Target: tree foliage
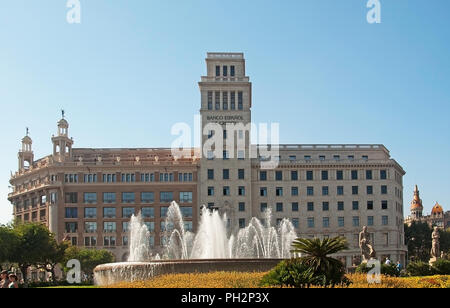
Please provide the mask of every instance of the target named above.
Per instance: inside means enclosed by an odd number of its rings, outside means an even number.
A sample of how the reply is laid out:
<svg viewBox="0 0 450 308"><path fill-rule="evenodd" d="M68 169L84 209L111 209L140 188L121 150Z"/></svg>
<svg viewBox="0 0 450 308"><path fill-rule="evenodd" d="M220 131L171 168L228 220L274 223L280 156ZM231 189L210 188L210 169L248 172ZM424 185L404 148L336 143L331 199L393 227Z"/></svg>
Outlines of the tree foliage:
<svg viewBox="0 0 450 308"><path fill-rule="evenodd" d="M70 269L65 266L69 260L75 259L80 261L82 273L83 272L90 277L91 277L96 266L107 263L111 263L114 262L114 255L110 252L106 250L102 250L82 248L74 246L70 246L72 247L67 248L61 265L65 272L66 272Z"/></svg>

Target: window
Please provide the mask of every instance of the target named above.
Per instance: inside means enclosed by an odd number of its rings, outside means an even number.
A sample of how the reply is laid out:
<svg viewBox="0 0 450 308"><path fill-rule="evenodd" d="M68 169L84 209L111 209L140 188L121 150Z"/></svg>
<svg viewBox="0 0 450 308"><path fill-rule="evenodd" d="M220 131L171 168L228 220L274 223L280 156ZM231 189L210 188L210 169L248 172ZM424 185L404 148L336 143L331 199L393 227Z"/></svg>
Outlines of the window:
<svg viewBox="0 0 450 308"><path fill-rule="evenodd" d="M184 222L184 227L185 231L192 232L193 230L193 222L191 221L186 221L188 222Z"/></svg>
<svg viewBox="0 0 450 308"><path fill-rule="evenodd" d="M291 187L291 196L298 196L299 194L299 192L298 187Z"/></svg>
<svg viewBox="0 0 450 308"><path fill-rule="evenodd" d="M78 183L78 175L76 174L65 174L65 183Z"/></svg>
<svg viewBox="0 0 450 308"><path fill-rule="evenodd" d="M388 216L382 216L382 225L384 226L388 225Z"/></svg>
<svg viewBox="0 0 450 308"><path fill-rule="evenodd" d="M380 170L380 179L382 180L386 180L387 178L387 171L385 170Z"/></svg>
<svg viewBox="0 0 450 308"><path fill-rule="evenodd" d="M267 171L260 171L260 181L266 181L267 179Z"/></svg>
<svg viewBox="0 0 450 308"><path fill-rule="evenodd" d="M245 204L244 202L240 202L238 206L239 210L239 212L245 212Z"/></svg>
<svg viewBox="0 0 450 308"><path fill-rule="evenodd" d="M352 195L358 195L358 189L359 191L358 187L359 186L352 186Z"/></svg>
<svg viewBox="0 0 450 308"><path fill-rule="evenodd" d="M367 201L367 210L373 210L374 206L373 208L373 201Z"/></svg>
<svg viewBox="0 0 450 308"><path fill-rule="evenodd" d="M309 181L313 181L313 171L306 171L306 179Z"/></svg>
<svg viewBox="0 0 450 308"><path fill-rule="evenodd" d="M358 171L356 170L352 170L351 173L351 179L353 180L357 180L358 178Z"/></svg>
<svg viewBox="0 0 450 308"><path fill-rule="evenodd" d="M215 110L220 110L220 92L215 92Z"/></svg>
<svg viewBox="0 0 450 308"><path fill-rule="evenodd" d="M298 179L298 171L291 171L291 180L293 181L297 181Z"/></svg>
<svg viewBox="0 0 450 308"><path fill-rule="evenodd" d="M240 220L239 218L239 228L243 229L244 227L245 229L246 224L245 219L241 218Z"/></svg>
<svg viewBox="0 0 450 308"><path fill-rule="evenodd" d="M323 202L322 205L323 211L329 211L329 202Z"/></svg>
<svg viewBox="0 0 450 308"><path fill-rule="evenodd" d="M97 174L84 174L84 183L96 183L97 181Z"/></svg>
<svg viewBox="0 0 450 308"><path fill-rule="evenodd" d="M283 188L281 187L277 187L276 190L276 196L278 197L283 196Z"/></svg>
<svg viewBox="0 0 450 308"><path fill-rule="evenodd" d="M298 229L299 227L299 220L298 218L294 218L292 219L292 223L294 227L294 228Z"/></svg>
<svg viewBox="0 0 450 308"><path fill-rule="evenodd" d="M238 179L240 180L244 180L245 178L245 170L243 169L238 169Z"/></svg>
<svg viewBox="0 0 450 308"><path fill-rule="evenodd" d="M344 187L342 186L337 186L337 195L344 195Z"/></svg>
<svg viewBox="0 0 450 308"><path fill-rule="evenodd" d="M223 160L229 160L230 156L229 158L229 152L225 150L224 152L223 150Z"/></svg>
<svg viewBox="0 0 450 308"><path fill-rule="evenodd" d="M230 187L228 186L224 186L223 189L223 196L230 196Z"/></svg>
<svg viewBox="0 0 450 308"><path fill-rule="evenodd" d="M115 183L116 181L116 174L103 174L103 183Z"/></svg>
<svg viewBox="0 0 450 308"><path fill-rule="evenodd" d="M155 228L155 223L153 222L144 222L144 225L146 225L148 231L150 232L154 232Z"/></svg>
<svg viewBox="0 0 450 308"><path fill-rule="evenodd" d="M381 188L381 194L385 194L384 195L388 193L387 186L386 185L382 185Z"/></svg>
<svg viewBox="0 0 450 308"><path fill-rule="evenodd" d="M222 94L223 106L223 110L228 110L228 92L223 92ZM226 139L226 135L224 130L224 139Z"/></svg>
<svg viewBox="0 0 450 308"><path fill-rule="evenodd" d="M167 216L168 208L169 207L161 207L160 210L160 217L162 218Z"/></svg>
<svg viewBox="0 0 450 308"><path fill-rule="evenodd" d="M78 231L78 223L74 222L69 222L71 223L65 223L65 232L68 233L77 233Z"/></svg>
<svg viewBox="0 0 450 308"><path fill-rule="evenodd" d="M314 202L308 202L307 205L307 211L311 212L314 211Z"/></svg>
<svg viewBox="0 0 450 308"><path fill-rule="evenodd" d="M150 203L154 203L154 193L152 192L141 192L141 203L145 203L149 204Z"/></svg>
<svg viewBox="0 0 450 308"><path fill-rule="evenodd" d="M224 77L228 76L228 66L223 66L223 76L226 76Z"/></svg>
<svg viewBox="0 0 450 308"><path fill-rule="evenodd" d="M220 66L216 66L216 77L219 77L220 75Z"/></svg>
<svg viewBox="0 0 450 308"><path fill-rule="evenodd" d="M129 242L129 237L127 236L123 236L122 239L122 245L124 246L128 246Z"/></svg>
<svg viewBox="0 0 450 308"><path fill-rule="evenodd" d="M323 171L321 172L322 176L322 180L328 180L328 171Z"/></svg>
<svg viewBox="0 0 450 308"><path fill-rule="evenodd" d="M230 169L223 169L223 180L228 180L230 179L229 170Z"/></svg>
<svg viewBox="0 0 450 308"><path fill-rule="evenodd" d="M193 208L191 207L180 207L180 211L181 211L183 217L186 218L192 218L193 216Z"/></svg>
<svg viewBox="0 0 450 308"><path fill-rule="evenodd" d="M109 204L114 203L116 203L116 193L103 193L103 203Z"/></svg>
<svg viewBox="0 0 450 308"><path fill-rule="evenodd" d="M359 202L357 201L353 201L352 204L352 209L355 210L359 210Z"/></svg>
<svg viewBox="0 0 450 308"><path fill-rule="evenodd" d="M238 110L243 110L243 92L238 92Z"/></svg>
<svg viewBox="0 0 450 308"><path fill-rule="evenodd" d="M97 238L94 236L90 236L92 237L85 237L85 246L88 247L95 247L97 244Z"/></svg>
<svg viewBox="0 0 450 308"><path fill-rule="evenodd" d="M122 218L131 218L135 213L135 209L130 207L125 207L123 208L122 209Z"/></svg>
<svg viewBox="0 0 450 308"><path fill-rule="evenodd" d="M233 77L235 76L235 66L233 65L231 66L230 67L230 76Z"/></svg>
<svg viewBox="0 0 450 308"><path fill-rule="evenodd" d="M116 208L110 207L106 207L104 208L103 209L103 217L106 218L116 218Z"/></svg>
<svg viewBox="0 0 450 308"><path fill-rule="evenodd" d="M276 212L283 212L283 203L276 203Z"/></svg>
<svg viewBox="0 0 450 308"><path fill-rule="evenodd" d="M169 203L173 201L174 201L173 194L173 192L160 192L160 202L163 203Z"/></svg>
<svg viewBox="0 0 450 308"><path fill-rule="evenodd" d="M77 196L78 198L78 193L74 192L70 193L65 193L65 203L68 203L73 204L78 203Z"/></svg>
<svg viewBox="0 0 450 308"><path fill-rule="evenodd" d="M338 217L338 227L344 227L345 225L345 218L343 217Z"/></svg>
<svg viewBox="0 0 450 308"><path fill-rule="evenodd" d="M320 161L325 161L326 157L324 155L320 155L319 158Z"/></svg>
<svg viewBox="0 0 450 308"><path fill-rule="evenodd" d="M261 203L260 206L260 211L263 212L263 213L267 211L267 203Z"/></svg>
<svg viewBox="0 0 450 308"><path fill-rule="evenodd" d="M192 203L193 201L193 193L191 192L180 192L180 202L183 203Z"/></svg>
<svg viewBox="0 0 450 308"><path fill-rule="evenodd" d="M154 212L154 208L152 207L144 207L143 209L142 207L141 213L143 218L154 218L155 216Z"/></svg>
<svg viewBox="0 0 450 308"><path fill-rule="evenodd" d="M322 195L324 196L328 196L329 194L329 187L327 186L323 186L322 189Z"/></svg>
<svg viewBox="0 0 450 308"><path fill-rule="evenodd" d="M307 162L311 161L311 156L309 155L305 155L304 158L305 161Z"/></svg>
<svg viewBox="0 0 450 308"><path fill-rule="evenodd" d="M354 216L352 220L353 222L353 227L359 227L360 223L359 221L359 217L358 216Z"/></svg>
<svg viewBox="0 0 450 308"><path fill-rule="evenodd" d="M114 236L105 236L104 239L104 246L107 247L112 247L116 246L116 237Z"/></svg>
<svg viewBox="0 0 450 308"><path fill-rule="evenodd" d="M314 228L314 219L313 217L309 217L308 219L307 217L307 222L308 228Z"/></svg>
<svg viewBox="0 0 450 308"><path fill-rule="evenodd" d="M374 217L372 216L368 216L368 223L367 221L368 226L373 226L374 224Z"/></svg>
<svg viewBox="0 0 450 308"><path fill-rule="evenodd" d="M350 161L354 161L355 158L354 155L348 155L348 160Z"/></svg>
<svg viewBox="0 0 450 308"><path fill-rule="evenodd" d="M133 192L122 192L122 203L134 203L135 201L135 193Z"/></svg>
<svg viewBox="0 0 450 308"><path fill-rule="evenodd" d="M96 233L97 231L97 222L85 222L85 233Z"/></svg>
<svg viewBox="0 0 450 308"><path fill-rule="evenodd" d="M141 173L141 182L153 182L155 181L155 177L154 173Z"/></svg>
<svg viewBox="0 0 450 308"><path fill-rule="evenodd" d="M173 173L160 173L159 176L160 179L158 180L161 182L174 182L174 178Z"/></svg>
<svg viewBox="0 0 450 308"><path fill-rule="evenodd" d="M71 219L76 218L78 218L78 209L76 208L65 208L65 218Z"/></svg>
<svg viewBox="0 0 450 308"><path fill-rule="evenodd" d="M299 210L299 206L298 202L294 202L291 204L292 208L292 212L298 212Z"/></svg>
<svg viewBox="0 0 450 308"><path fill-rule="evenodd" d="M323 228L329 228L330 226L329 221L329 217L323 217Z"/></svg>
<svg viewBox="0 0 450 308"><path fill-rule="evenodd" d="M343 171L341 170L337 170L336 173L336 179L339 180L343 180Z"/></svg>
<svg viewBox="0 0 450 308"><path fill-rule="evenodd" d="M132 183L130 182L135 182L135 174L133 173L122 173L121 176L121 182Z"/></svg>
<svg viewBox="0 0 450 308"><path fill-rule="evenodd" d="M282 171L276 171L275 174L275 180L278 181L282 181L283 179L283 175Z"/></svg>
<svg viewBox="0 0 450 308"><path fill-rule="evenodd" d="M208 179L209 180L214 180L214 169L208 169L207 173Z"/></svg>
<svg viewBox="0 0 450 308"><path fill-rule="evenodd" d="M235 92L231 92L230 96L231 110L235 110L236 108L236 103Z"/></svg>
<svg viewBox="0 0 450 308"><path fill-rule="evenodd" d="M373 193L373 186L367 186L367 195L372 195Z"/></svg>
<svg viewBox="0 0 450 308"><path fill-rule="evenodd" d="M212 110L213 108L213 94L210 90L209 92L208 90L207 97L208 110Z"/></svg>
<svg viewBox="0 0 450 308"><path fill-rule="evenodd" d="M307 195L309 196L313 196L314 194L314 187L307 187Z"/></svg>
<svg viewBox="0 0 450 308"><path fill-rule="evenodd" d="M96 203L97 201L97 194L95 193L84 193L84 203L91 204Z"/></svg>
<svg viewBox="0 0 450 308"><path fill-rule="evenodd" d="M84 218L90 219L94 219L97 218L97 208L84 208Z"/></svg>
<svg viewBox="0 0 450 308"><path fill-rule="evenodd" d="M241 196L245 196L245 187L243 186L239 186L238 191L238 195Z"/></svg>
<svg viewBox="0 0 450 308"><path fill-rule="evenodd" d="M388 208L388 201L385 200L381 202L382 206L382 210L387 210Z"/></svg>
<svg viewBox="0 0 450 308"><path fill-rule="evenodd" d="M214 196L214 187L208 187L208 196Z"/></svg>
<svg viewBox="0 0 450 308"><path fill-rule="evenodd" d="M372 170L366 170L366 179L368 180L372 180L373 178Z"/></svg>
<svg viewBox="0 0 450 308"><path fill-rule="evenodd" d="M333 158L335 161L340 161L340 155L334 155Z"/></svg>
<svg viewBox="0 0 450 308"><path fill-rule="evenodd" d="M260 190L260 196L265 197L267 197L267 188L265 187L261 187Z"/></svg>

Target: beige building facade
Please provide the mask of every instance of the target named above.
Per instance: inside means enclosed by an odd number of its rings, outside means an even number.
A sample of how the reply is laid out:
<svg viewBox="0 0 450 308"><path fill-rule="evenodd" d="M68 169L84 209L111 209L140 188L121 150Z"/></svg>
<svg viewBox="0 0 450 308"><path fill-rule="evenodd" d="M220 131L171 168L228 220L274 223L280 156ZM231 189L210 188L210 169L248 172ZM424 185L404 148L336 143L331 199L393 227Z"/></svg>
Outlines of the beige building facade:
<svg viewBox="0 0 450 308"><path fill-rule="evenodd" d="M34 161L29 134L22 140L23 146L19 154L19 169L10 180L14 190L8 197L14 208L14 216L23 221L39 221L48 225L60 240L68 237L75 245L110 249L119 261L127 258L128 224L131 214L142 211L152 235L152 245L160 248L164 225L165 211L172 200L179 202L187 222L186 228L195 231L199 220L201 207L205 206L227 215L231 232L245 227L253 216L264 220L267 209L272 211L273 225L285 218L290 219L301 237L323 237L346 236L351 248L339 256L348 267L358 263L360 254L357 237L363 226L368 226L379 257L389 257L394 261L404 262L406 253L403 230L403 169L390 155L384 145L301 145L252 145L252 85L246 73L244 55L240 53L207 53L207 74L199 81L202 136L202 149L188 149L190 156L174 157L170 149L73 149L74 142L68 135L68 122L63 118L58 124L58 134L52 138L54 152L48 156Z"/></svg>

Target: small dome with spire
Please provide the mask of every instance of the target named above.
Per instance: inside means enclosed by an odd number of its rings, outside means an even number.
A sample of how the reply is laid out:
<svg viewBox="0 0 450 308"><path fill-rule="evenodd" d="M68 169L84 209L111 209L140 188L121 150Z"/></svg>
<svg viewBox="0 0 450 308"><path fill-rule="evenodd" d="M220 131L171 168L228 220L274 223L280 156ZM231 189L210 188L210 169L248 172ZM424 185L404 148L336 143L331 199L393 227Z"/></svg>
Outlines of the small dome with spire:
<svg viewBox="0 0 450 308"><path fill-rule="evenodd" d="M423 210L422 200L420 199L420 195L417 184L415 187L413 201L412 199L411 206L411 211L419 210Z"/></svg>
<svg viewBox="0 0 450 308"><path fill-rule="evenodd" d="M435 205L433 208L431 214L432 212L432 215L442 214L444 212L442 207L437 201Z"/></svg>

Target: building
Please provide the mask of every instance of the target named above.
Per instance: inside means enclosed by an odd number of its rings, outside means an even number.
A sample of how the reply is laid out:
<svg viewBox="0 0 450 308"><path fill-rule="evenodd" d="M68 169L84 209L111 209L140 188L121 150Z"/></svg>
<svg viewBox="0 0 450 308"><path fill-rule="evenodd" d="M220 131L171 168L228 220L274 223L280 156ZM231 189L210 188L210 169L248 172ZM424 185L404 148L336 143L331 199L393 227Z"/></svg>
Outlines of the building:
<svg viewBox="0 0 450 308"><path fill-rule="evenodd" d="M430 227L437 227L443 229L450 228L450 211L445 212L442 206L437 202L433 207L430 215L424 216L423 213L424 208L422 202L420 198L420 194L417 184L415 187L413 199L411 203L410 214L404 222L410 226L414 222L420 222L429 224Z"/></svg>
<svg viewBox="0 0 450 308"><path fill-rule="evenodd" d="M202 149L187 149L187 155L180 157L173 154L170 149L75 149L73 139L68 137L68 122L63 118L58 124L58 135L52 138L54 149L52 155L34 161L29 134L22 141L23 147L19 154L19 169L10 180L14 190L8 197L14 207L14 216L23 221L40 221L47 224L59 239L68 238L76 245L109 249L114 252L118 260L127 259L127 225L131 214L142 211L152 235L152 246L160 247L166 209L172 200L179 202L188 221L187 228L195 230L199 217L200 209L203 205L227 214L230 228L236 230L246 226L252 217L264 219L266 210L272 209L274 223L289 217L301 237L321 237L346 236L352 248L338 256L350 267L359 262L360 253L358 235L363 226L368 226L378 254L404 263L406 251L403 229L403 169L390 155L388 150L382 145L251 145L252 85L245 71L245 61L243 53L207 53L207 75L201 78L199 85L201 95ZM218 145L221 139L225 145Z"/></svg>

